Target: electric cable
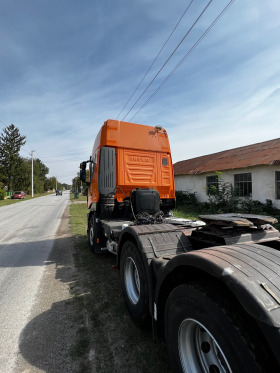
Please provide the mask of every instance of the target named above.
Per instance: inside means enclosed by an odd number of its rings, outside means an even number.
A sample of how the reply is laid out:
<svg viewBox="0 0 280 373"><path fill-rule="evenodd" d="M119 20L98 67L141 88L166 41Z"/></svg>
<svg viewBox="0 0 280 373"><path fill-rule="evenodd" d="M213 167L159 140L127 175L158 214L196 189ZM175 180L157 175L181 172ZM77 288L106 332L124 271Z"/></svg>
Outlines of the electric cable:
<svg viewBox="0 0 280 373"><path fill-rule="evenodd" d="M159 86L149 97L138 110L129 120L131 121L144 107L150 100L151 98L155 96L162 87L167 81L181 65L189 56L202 40L211 30L219 20L233 3L236 0L231 0L226 6L219 14L211 24L196 42L189 50L185 55L175 67L167 76Z"/></svg>
<svg viewBox="0 0 280 373"><path fill-rule="evenodd" d="M151 69L160 55L166 45L172 36L179 25L181 21L189 9L194 0L191 0L191 1L185 10L177 23L170 34L158 53L154 59L152 63L138 84L134 91L128 99L124 106L116 118L117 120L118 118L124 110L136 92L139 88L142 83Z"/></svg>
<svg viewBox="0 0 280 373"><path fill-rule="evenodd" d="M6 127L8 126L0 119L0 121L3 125L4 123L5 128Z"/></svg>
<svg viewBox="0 0 280 373"><path fill-rule="evenodd" d="M22 148L21 147L20 151L24 151L25 153L30 154L29 152Z"/></svg>
<svg viewBox="0 0 280 373"><path fill-rule="evenodd" d="M184 36L173 51L160 69L156 74L154 77L140 96L136 101L122 120L124 120L126 117L132 110L146 92L148 89L152 84L160 73L164 68L170 60L180 46L192 30L202 16L213 1L214 0L210 0L207 4L203 10L192 25Z"/></svg>

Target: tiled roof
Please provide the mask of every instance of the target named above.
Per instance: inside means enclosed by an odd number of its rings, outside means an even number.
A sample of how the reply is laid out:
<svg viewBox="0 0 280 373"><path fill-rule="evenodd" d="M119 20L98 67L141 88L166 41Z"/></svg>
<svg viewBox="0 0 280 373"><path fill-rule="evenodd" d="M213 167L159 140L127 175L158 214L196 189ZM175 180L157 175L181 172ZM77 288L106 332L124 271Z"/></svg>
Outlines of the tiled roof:
<svg viewBox="0 0 280 373"><path fill-rule="evenodd" d="M178 162L174 164L174 174L177 175L198 174L202 173L250 167L261 165L280 165L280 138L272 140L246 146L220 152Z"/></svg>

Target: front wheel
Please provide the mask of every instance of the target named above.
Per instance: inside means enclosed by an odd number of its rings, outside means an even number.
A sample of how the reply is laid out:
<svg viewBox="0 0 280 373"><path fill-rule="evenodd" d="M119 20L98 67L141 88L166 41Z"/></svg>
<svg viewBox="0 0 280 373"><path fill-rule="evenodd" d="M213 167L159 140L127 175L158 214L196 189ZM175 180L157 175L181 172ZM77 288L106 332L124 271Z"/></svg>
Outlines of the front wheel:
<svg viewBox="0 0 280 373"><path fill-rule="evenodd" d="M90 249L94 254L95 252L95 218L93 214L92 216L90 216L88 223L88 232L87 230L88 237L88 241Z"/></svg>
<svg viewBox="0 0 280 373"><path fill-rule="evenodd" d="M121 252L120 269L121 282L123 295L130 315L136 325L143 326L147 323L149 317L148 298L148 288L144 264L139 251L135 244L131 241L125 242Z"/></svg>
<svg viewBox="0 0 280 373"><path fill-rule="evenodd" d="M250 324L246 321L246 315L236 302L231 302L226 293L208 284L191 283L178 286L170 294L166 305L165 316L165 331L167 345L171 363L175 373L249 373L271 372L271 367L266 368L269 364L259 360L264 358L265 352L259 350L257 344L261 345L261 341L256 340L251 335Z"/></svg>

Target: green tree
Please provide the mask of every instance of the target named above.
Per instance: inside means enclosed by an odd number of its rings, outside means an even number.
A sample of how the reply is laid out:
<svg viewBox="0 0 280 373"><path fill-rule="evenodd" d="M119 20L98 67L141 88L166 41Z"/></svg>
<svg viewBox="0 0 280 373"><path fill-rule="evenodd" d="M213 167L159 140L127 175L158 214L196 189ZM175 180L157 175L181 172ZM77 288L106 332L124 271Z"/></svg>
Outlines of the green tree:
<svg viewBox="0 0 280 373"><path fill-rule="evenodd" d="M0 200L4 200L5 196L6 196L6 193L4 189L4 184L0 182Z"/></svg>
<svg viewBox="0 0 280 373"><path fill-rule="evenodd" d="M57 181L56 177L53 176L49 178L49 188L53 190L56 189Z"/></svg>
<svg viewBox="0 0 280 373"><path fill-rule="evenodd" d="M50 178L46 178L44 184L44 189L45 191L49 191L49 190L53 189L53 185L52 178L48 177Z"/></svg>
<svg viewBox="0 0 280 373"><path fill-rule="evenodd" d="M28 159L19 157L18 161L15 168L15 173L13 182L13 186L14 190L20 189L25 191L27 192L31 184L31 168L29 167L29 163Z"/></svg>
<svg viewBox="0 0 280 373"><path fill-rule="evenodd" d="M19 163L21 158L19 154L21 147L25 144L26 140L26 136L21 135L18 128L11 124L3 129L3 131L0 136L0 174L1 180L8 188L8 190L12 190L14 186L14 182L17 176L18 168Z"/></svg>
<svg viewBox="0 0 280 373"><path fill-rule="evenodd" d="M49 171L48 167L45 166L40 159L39 160L38 158L33 161L34 179L34 192L36 193L40 193L44 192L44 187L46 179L46 175L47 175Z"/></svg>
<svg viewBox="0 0 280 373"><path fill-rule="evenodd" d="M47 166L38 158L33 160L33 170L34 192L37 193L41 193L49 189L45 189L45 184L47 179L46 175L48 174L49 170ZM17 188L19 189L21 188L25 190L31 195L31 177L32 177L31 173L32 168L31 159L23 158L25 159L21 159L20 166L21 170L18 171L16 181Z"/></svg>

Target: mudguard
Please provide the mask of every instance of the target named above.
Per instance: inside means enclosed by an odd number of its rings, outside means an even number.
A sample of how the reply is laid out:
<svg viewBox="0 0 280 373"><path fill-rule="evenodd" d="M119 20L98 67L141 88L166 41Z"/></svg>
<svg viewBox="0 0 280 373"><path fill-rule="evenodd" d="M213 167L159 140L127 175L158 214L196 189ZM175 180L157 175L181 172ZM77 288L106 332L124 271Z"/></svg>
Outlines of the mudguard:
<svg viewBox="0 0 280 373"><path fill-rule="evenodd" d="M220 246L193 251L173 257L162 270L158 277L157 285L155 295L155 301L157 301L162 285L166 277L179 266L185 266L199 269L220 280L229 288L247 312L257 320L271 326L280 327L280 252L269 247L256 244L243 244L237 245Z"/></svg>
<svg viewBox="0 0 280 373"><path fill-rule="evenodd" d="M246 312L252 316L258 324L276 357L280 361L279 353L277 352L280 341L280 252L272 248L256 244L242 244L236 245L220 246L192 251L188 253L175 256L161 269L158 275L155 293L155 311L160 304L159 299L167 284L169 276L177 270L183 268L186 280L193 278L188 278L188 272L192 273L196 270L201 271L215 278L226 285L231 293L235 296Z"/></svg>

